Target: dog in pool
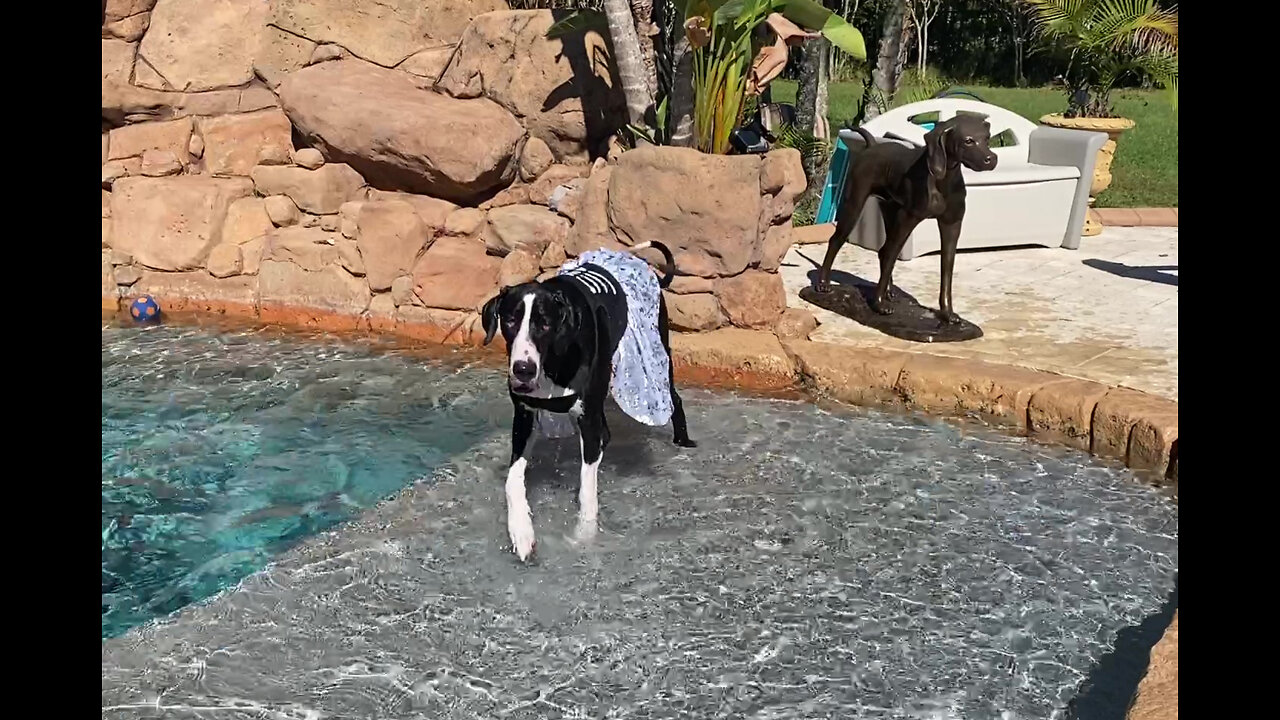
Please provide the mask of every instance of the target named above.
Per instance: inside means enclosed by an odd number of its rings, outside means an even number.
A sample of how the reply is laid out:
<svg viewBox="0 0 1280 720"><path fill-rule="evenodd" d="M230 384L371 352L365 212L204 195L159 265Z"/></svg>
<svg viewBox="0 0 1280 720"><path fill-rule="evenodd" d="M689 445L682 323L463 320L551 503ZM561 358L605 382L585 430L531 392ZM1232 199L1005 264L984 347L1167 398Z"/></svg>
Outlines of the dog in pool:
<svg viewBox="0 0 1280 720"><path fill-rule="evenodd" d="M576 423L581 445L579 508L576 535L581 541L594 536L598 524L598 468L611 436L604 412L605 399L611 396L624 412L645 425L658 426L673 422L675 445L692 448L684 411L673 380L667 311L661 290L669 285L675 272L673 253L660 242L645 242L624 251L592 250L563 265L555 277L504 288L483 306L481 316L487 346L500 329L507 346L508 389L513 408L510 464L505 485L508 531L515 555L524 562L534 551L535 536L524 480L536 424L539 436L562 437L572 432L568 419ZM667 268L660 280L649 264L633 253L651 247L662 253Z"/></svg>

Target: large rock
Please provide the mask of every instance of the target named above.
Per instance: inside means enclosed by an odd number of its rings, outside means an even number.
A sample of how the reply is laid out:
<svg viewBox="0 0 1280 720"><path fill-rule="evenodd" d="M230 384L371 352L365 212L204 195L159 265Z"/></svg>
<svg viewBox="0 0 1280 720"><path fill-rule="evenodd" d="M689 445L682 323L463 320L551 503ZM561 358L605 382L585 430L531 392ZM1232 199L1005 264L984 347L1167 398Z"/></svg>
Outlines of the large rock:
<svg viewBox="0 0 1280 720"><path fill-rule="evenodd" d="M531 205L510 205L488 210L488 226L484 235L486 245L491 252L504 256L518 247L528 248L539 257L551 242L563 242L569 228L569 221L544 207Z"/></svg>
<svg viewBox="0 0 1280 720"><path fill-rule="evenodd" d="M130 42L134 42L142 38L150 24L150 12L143 12L117 20L109 20L102 25L102 31L104 35Z"/></svg>
<svg viewBox="0 0 1280 720"><path fill-rule="evenodd" d="M705 154L689 148L647 146L624 153L610 176L608 196L608 216L616 233L627 245L657 239L672 248L678 273L704 276L732 276L742 272L759 252L758 220L761 198L759 184L761 159L757 156L726 156ZM590 197L584 198L581 212L586 212ZM588 181L587 192L589 197L594 176Z"/></svg>
<svg viewBox="0 0 1280 720"><path fill-rule="evenodd" d="M139 281L135 283L130 292L132 296L149 295L160 300L163 312L201 311L225 313L246 316L255 315L257 305L257 278L237 277L218 279L204 271L180 272L143 272Z"/></svg>
<svg viewBox="0 0 1280 720"><path fill-rule="evenodd" d="M366 202L361 206L357 219L357 241L370 287L375 293L389 290L397 277L410 273L431 236L428 228L410 203L396 200Z"/></svg>
<svg viewBox="0 0 1280 720"><path fill-rule="evenodd" d="M416 264L413 271L414 292L426 307L459 310L477 310L496 293L502 260L486 254L484 245L473 239L447 237L436 240Z"/></svg>
<svg viewBox="0 0 1280 720"><path fill-rule="evenodd" d="M118 21L131 16L150 11L156 4L156 0L104 0L103 15L106 22Z"/></svg>
<svg viewBox="0 0 1280 720"><path fill-rule="evenodd" d="M109 136L108 158L113 160L139 156L146 150L170 150L180 159L188 158L188 149L193 127L190 117L166 122L150 122L122 127L111 130Z"/></svg>
<svg viewBox="0 0 1280 720"><path fill-rule="evenodd" d="M271 88L276 88L288 74L306 66L317 47L318 43L269 25L260 36L260 44L254 55L253 64L254 71Z"/></svg>
<svg viewBox="0 0 1280 720"><path fill-rule="evenodd" d="M459 202L473 202L509 184L515 176L524 130L511 114L488 99L461 100L420 89L410 76L352 59L316 64L292 74L280 85L280 98L293 124L331 161L346 162L362 173L374 187L424 194Z"/></svg>
<svg viewBox="0 0 1280 720"><path fill-rule="evenodd" d="M256 164L263 149L268 146L278 146L292 151L291 127L287 116L277 108L255 112L200 119L199 126L204 145L203 154L206 172L216 175L234 175L247 176Z"/></svg>
<svg viewBox="0 0 1280 720"><path fill-rule="evenodd" d="M259 291L262 304L334 312L348 315L361 314L368 306L371 295L365 282L341 267L341 255L336 245L341 236L318 228L292 227L278 230L269 240L263 253L259 271Z"/></svg>
<svg viewBox="0 0 1280 720"><path fill-rule="evenodd" d="M561 39L546 39L545 34L555 21L551 10L511 10L491 13L476 18L464 32L456 53L437 83L437 87L458 98L488 97L522 119L531 136L544 140L558 159L576 159L587 162L587 150L625 124L625 101L618 84L612 80L607 41L595 31L579 32Z"/></svg>
<svg viewBox="0 0 1280 720"><path fill-rule="evenodd" d="M141 42L138 55L156 72L146 76L139 74L136 84L154 89L192 92L242 85L253 78L253 59L266 23L269 3L258 0L159 0L151 13L150 28Z"/></svg>
<svg viewBox="0 0 1280 720"><path fill-rule="evenodd" d="M191 116L209 116L240 112L245 112L278 106L278 101L273 93L264 86L253 83L244 88L223 89L200 92L183 92L154 90L111 79L103 79L101 90L102 118L116 125L148 119L162 120Z"/></svg>
<svg viewBox="0 0 1280 720"><path fill-rule="evenodd" d="M726 319L715 296L709 293L686 294L682 295L664 291L671 328L678 331L706 331L716 329L726 325Z"/></svg>
<svg viewBox="0 0 1280 720"><path fill-rule="evenodd" d="M303 308L313 311L328 311L348 315L358 315L367 309L371 296L368 287L361 279L354 277L338 265L330 265L318 271L309 271L291 262L263 259L259 271L259 296L263 306L271 305L289 308Z"/></svg>
<svg viewBox="0 0 1280 720"><path fill-rule="evenodd" d="M606 166L587 177L578 205L576 219L566 236L564 247L568 255L575 256L594 249L606 248L615 249L623 247L619 242L611 226L609 214L609 189L614 167ZM664 237L662 241L674 249L675 243ZM678 271L686 272L677 264Z"/></svg>
<svg viewBox="0 0 1280 720"><path fill-rule="evenodd" d="M337 43L358 56L385 67L393 67L420 50L456 43L471 20L480 14L507 8L505 0L381 0L374 2L354 2L350 0L273 0L270 24L320 43Z"/></svg>
<svg viewBox="0 0 1280 720"><path fill-rule="evenodd" d="M138 45L120 40L103 38L101 42L101 63L102 79L123 83L127 83L131 81L137 46Z"/></svg>
<svg viewBox="0 0 1280 720"><path fill-rule="evenodd" d="M444 229L449 215L458 209L457 205L448 201L423 195L399 192L390 192L378 190L370 190L368 199L372 201L382 201L391 200L409 203L415 210L425 225L433 232L438 232Z"/></svg>
<svg viewBox="0 0 1280 720"><path fill-rule="evenodd" d="M265 199L247 197L235 201L230 205L222 228L221 242L242 245L254 239L270 233L274 227L269 214L265 208Z"/></svg>
<svg viewBox="0 0 1280 720"><path fill-rule="evenodd" d="M252 184L246 179L197 176L178 176L165 178L123 178L115 182L111 199L112 231L114 247L132 254L136 261L149 268L172 271L187 270L202 267L211 249L220 240L224 219L232 202L252 194Z"/></svg>
<svg viewBox="0 0 1280 720"><path fill-rule="evenodd" d="M749 270L737 276L719 281L716 286L715 295L728 318L736 326L748 328L770 328L782 315L786 307L786 293L780 274L755 270Z"/></svg>
<svg viewBox="0 0 1280 720"><path fill-rule="evenodd" d="M511 287L531 281L536 278L539 273L539 256L527 248L520 248L513 251L505 257L501 263L498 283L500 287Z"/></svg>
<svg viewBox="0 0 1280 720"><path fill-rule="evenodd" d="M258 165L250 171L254 186L259 194L266 196L275 195L287 195L303 210L316 214L336 214L342 204L352 199L364 185L364 179L348 165L339 163L328 163L316 170L287 166Z"/></svg>

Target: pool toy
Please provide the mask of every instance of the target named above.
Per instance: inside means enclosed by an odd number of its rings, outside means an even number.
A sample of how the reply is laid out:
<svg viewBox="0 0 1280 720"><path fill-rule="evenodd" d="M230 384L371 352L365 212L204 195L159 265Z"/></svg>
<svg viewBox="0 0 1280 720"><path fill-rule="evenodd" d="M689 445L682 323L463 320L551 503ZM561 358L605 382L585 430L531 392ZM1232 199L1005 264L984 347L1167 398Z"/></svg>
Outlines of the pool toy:
<svg viewBox="0 0 1280 720"><path fill-rule="evenodd" d="M130 315L135 321L140 323L149 322L158 322L160 318L160 308L157 302L148 294L133 300L130 305Z"/></svg>

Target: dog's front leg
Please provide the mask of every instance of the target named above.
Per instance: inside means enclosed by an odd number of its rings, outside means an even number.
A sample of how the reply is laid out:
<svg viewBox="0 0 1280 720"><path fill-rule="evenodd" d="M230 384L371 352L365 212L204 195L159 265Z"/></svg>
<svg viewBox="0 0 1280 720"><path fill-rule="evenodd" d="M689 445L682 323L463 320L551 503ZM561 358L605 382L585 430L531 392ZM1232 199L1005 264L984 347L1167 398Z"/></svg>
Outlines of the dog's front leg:
<svg viewBox="0 0 1280 720"><path fill-rule="evenodd" d="M943 322L952 323L959 322L959 316L953 311L952 296L952 281L955 261L961 229L961 219L939 218L938 226L941 243L941 276L939 306L939 317ZM962 205L959 210L959 214L962 219L964 210Z"/></svg>
<svg viewBox="0 0 1280 720"><path fill-rule="evenodd" d="M580 472L579 511L575 535L578 540L585 541L594 538L598 529L598 472L604 449L608 442L609 432L602 407L585 413L579 418L578 422L581 445L582 463Z"/></svg>
<svg viewBox="0 0 1280 720"><path fill-rule="evenodd" d="M505 486L507 507L507 526L513 549L520 560L524 561L532 554L535 544L535 537L525 483L525 473L532 444L532 433L534 417L533 411L517 401L513 401L514 409L512 431L512 445L511 460Z"/></svg>

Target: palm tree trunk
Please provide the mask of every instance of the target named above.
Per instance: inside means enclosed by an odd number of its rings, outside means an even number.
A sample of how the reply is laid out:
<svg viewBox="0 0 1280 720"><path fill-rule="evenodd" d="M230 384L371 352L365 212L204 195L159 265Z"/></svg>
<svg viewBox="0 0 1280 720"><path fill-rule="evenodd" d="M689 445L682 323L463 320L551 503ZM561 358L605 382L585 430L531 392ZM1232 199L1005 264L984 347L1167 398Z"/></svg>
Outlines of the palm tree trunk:
<svg viewBox="0 0 1280 720"><path fill-rule="evenodd" d="M819 119L825 119L828 108L828 74L829 54L826 39L816 38L806 42L803 48L804 56L799 69L799 85L797 93L796 125L798 129L821 137ZM816 198L820 195L829 160L828 154L824 152L808 152L801 157L807 181L807 187L798 203L810 198Z"/></svg>
<svg viewBox="0 0 1280 720"><path fill-rule="evenodd" d="M649 88L648 76L629 0L603 0L603 8L605 12L620 82L627 108L629 122L639 127L646 126L645 114L653 103L653 95Z"/></svg>
<svg viewBox="0 0 1280 720"><path fill-rule="evenodd" d="M693 55L691 46L681 26L677 25L672 52L674 70L669 105L671 131L669 141L671 145L682 147L692 147L695 143L693 118L695 101L693 82Z"/></svg>
<svg viewBox="0 0 1280 720"><path fill-rule="evenodd" d="M888 102L896 90L901 68L899 58L903 37L904 18L906 13L906 0L890 0L885 12L876 64L872 74L874 88L878 91L886 107L882 107L877 98L871 99L867 104L865 120L871 120L886 111Z"/></svg>
<svg viewBox="0 0 1280 720"><path fill-rule="evenodd" d="M654 38L656 27L653 22L654 6L654 0L630 0L630 6L641 54L645 68L647 89L649 96L653 99L657 94L658 82Z"/></svg>

